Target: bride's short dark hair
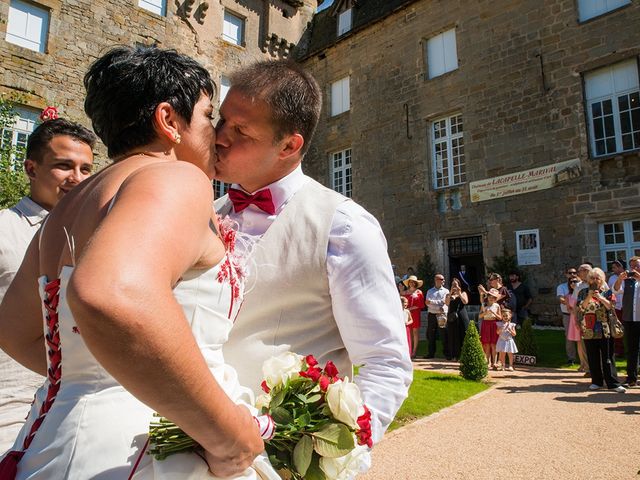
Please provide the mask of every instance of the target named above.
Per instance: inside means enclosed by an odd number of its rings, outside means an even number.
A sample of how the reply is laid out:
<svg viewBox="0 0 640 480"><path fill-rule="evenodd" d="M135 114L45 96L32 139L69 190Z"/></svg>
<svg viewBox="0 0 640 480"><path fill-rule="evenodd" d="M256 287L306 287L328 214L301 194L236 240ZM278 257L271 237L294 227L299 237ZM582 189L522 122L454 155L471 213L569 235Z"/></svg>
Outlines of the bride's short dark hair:
<svg viewBox="0 0 640 480"><path fill-rule="evenodd" d="M84 105L85 111L91 121L95 132L107 147L109 158L118 157L153 141L156 135L153 123L154 112L159 103L168 102L185 121L190 122L195 104L203 93L212 98L215 92L215 87L206 69L192 58L174 51L152 47L136 47L121 46L112 49L93 63L84 77L84 83L87 93Z"/></svg>

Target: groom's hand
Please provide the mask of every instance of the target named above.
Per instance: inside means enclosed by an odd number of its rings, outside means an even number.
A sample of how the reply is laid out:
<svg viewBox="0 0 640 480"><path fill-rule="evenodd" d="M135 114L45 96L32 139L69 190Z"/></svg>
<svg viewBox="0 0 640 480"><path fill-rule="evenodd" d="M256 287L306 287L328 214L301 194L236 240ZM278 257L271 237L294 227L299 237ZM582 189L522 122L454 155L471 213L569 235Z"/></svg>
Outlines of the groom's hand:
<svg viewBox="0 0 640 480"><path fill-rule="evenodd" d="M225 442L220 442L214 449L205 451L205 457L211 472L218 477L230 477L238 475L251 465L253 461L264 449L264 444L259 432L259 429L253 417L247 408L241 405L236 405L233 414L235 416L234 423L236 427L227 438Z"/></svg>

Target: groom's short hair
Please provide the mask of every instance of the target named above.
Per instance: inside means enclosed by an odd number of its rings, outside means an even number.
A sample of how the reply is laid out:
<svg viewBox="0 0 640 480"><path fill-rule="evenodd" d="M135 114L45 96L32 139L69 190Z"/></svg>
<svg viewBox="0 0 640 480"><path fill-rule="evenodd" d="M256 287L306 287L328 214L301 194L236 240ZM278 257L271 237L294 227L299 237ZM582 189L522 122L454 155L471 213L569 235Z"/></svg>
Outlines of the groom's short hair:
<svg viewBox="0 0 640 480"><path fill-rule="evenodd" d="M299 133L304 138L304 145L300 153L304 154L308 149L320 116L322 101L321 91L315 79L299 65L291 61L283 60L267 60L252 64L233 73L230 78L232 87L253 100L260 100L266 103L270 111L275 129L275 141L281 140L285 135Z"/></svg>

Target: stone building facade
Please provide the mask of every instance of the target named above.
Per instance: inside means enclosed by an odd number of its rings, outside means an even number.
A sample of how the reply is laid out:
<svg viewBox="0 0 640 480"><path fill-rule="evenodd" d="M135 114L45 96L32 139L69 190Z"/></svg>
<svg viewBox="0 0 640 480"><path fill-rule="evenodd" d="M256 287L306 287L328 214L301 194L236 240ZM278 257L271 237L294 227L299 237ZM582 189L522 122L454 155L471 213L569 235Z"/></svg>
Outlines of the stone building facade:
<svg viewBox="0 0 640 480"><path fill-rule="evenodd" d="M84 74L92 61L113 46L143 44L176 49L197 59L207 67L220 90L225 91L224 77L240 65L258 59L287 57L307 26L317 6L316 0L160 0L3 0L0 4L0 92L8 96L19 95L21 106L17 109L21 117L13 136L14 142L23 143L43 107L54 104L60 111L61 115L84 124L89 123L83 111L84 88L82 82ZM108 162L104 149L99 149L97 161L103 165Z"/></svg>
<svg viewBox="0 0 640 480"><path fill-rule="evenodd" d="M607 269L613 259L640 255L640 105L638 79L640 47L640 1L529 0L513 1L417 0L336 0L331 8L316 15L295 55L320 82L325 96L322 120L304 164L306 172L325 184L348 194L377 216L385 232L392 260L402 269L416 264L426 251L438 269L451 279L463 265L476 282L481 281L497 256L520 253L520 263L536 298L532 310L542 323L558 320L555 286L562 281L564 268L588 261Z"/></svg>

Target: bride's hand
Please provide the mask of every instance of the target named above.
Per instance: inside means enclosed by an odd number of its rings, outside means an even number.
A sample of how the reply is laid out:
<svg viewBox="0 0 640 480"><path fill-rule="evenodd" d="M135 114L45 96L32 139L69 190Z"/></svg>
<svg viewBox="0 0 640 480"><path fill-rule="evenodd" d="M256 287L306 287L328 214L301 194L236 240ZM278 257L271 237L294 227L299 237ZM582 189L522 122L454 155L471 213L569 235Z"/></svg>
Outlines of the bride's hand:
<svg viewBox="0 0 640 480"><path fill-rule="evenodd" d="M247 408L241 405L237 405L234 412L236 428L232 435L229 437L227 442L220 442L214 450L205 450L205 458L209 466L210 471L217 477L230 477L238 475L251 465L253 461L264 449L264 443L260 436L258 427L253 417Z"/></svg>

